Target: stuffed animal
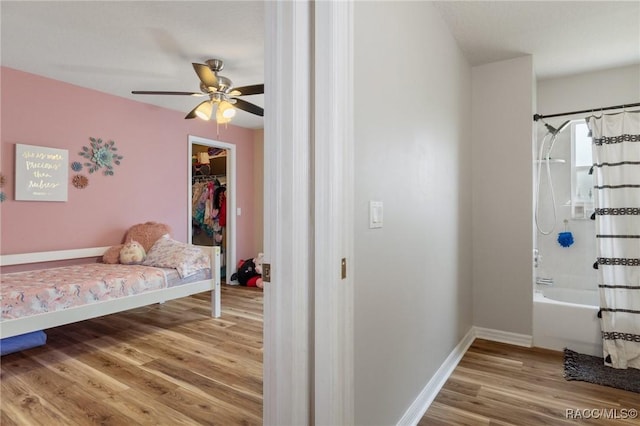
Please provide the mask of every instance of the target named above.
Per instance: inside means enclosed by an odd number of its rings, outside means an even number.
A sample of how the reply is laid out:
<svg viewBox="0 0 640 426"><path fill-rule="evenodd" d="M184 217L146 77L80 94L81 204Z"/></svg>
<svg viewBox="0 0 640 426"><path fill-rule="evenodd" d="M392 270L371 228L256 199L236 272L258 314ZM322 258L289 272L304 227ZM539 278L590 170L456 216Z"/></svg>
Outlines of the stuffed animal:
<svg viewBox="0 0 640 426"><path fill-rule="evenodd" d="M134 240L130 240L124 245L119 254L119 260L121 264L130 265L141 264L146 258L146 252L140 243Z"/></svg>
<svg viewBox="0 0 640 426"><path fill-rule="evenodd" d="M171 228L165 224L154 222L145 222L147 223L137 224L131 227L126 233L123 242L136 241L144 249L145 253L149 251L155 242L165 234L171 235ZM124 246L124 243L110 248L103 254L103 263L115 264L120 262L120 253Z"/></svg>
<svg viewBox="0 0 640 426"><path fill-rule="evenodd" d="M263 253L259 253L257 257L253 259L255 266L255 272L261 275L255 279L255 286L259 288L263 288L262 270L263 258Z"/></svg>
<svg viewBox="0 0 640 426"><path fill-rule="evenodd" d="M237 274L233 274L237 277L239 283L244 286L263 288L263 281L261 276L262 272L263 254L259 252L258 257L253 259L241 260L238 264L238 270Z"/></svg>

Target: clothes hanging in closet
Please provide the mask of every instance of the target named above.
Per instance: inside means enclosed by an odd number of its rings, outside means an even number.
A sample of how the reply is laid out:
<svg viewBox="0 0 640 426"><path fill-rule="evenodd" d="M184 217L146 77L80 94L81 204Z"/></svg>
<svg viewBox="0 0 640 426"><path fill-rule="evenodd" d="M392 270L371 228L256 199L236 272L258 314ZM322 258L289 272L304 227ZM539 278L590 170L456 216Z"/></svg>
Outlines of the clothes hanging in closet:
<svg viewBox="0 0 640 426"><path fill-rule="evenodd" d="M223 240L223 233L226 222L226 187L222 186L217 180L213 181L195 182L192 186L192 215L193 233L206 232L207 236L212 238L214 245L221 245Z"/></svg>

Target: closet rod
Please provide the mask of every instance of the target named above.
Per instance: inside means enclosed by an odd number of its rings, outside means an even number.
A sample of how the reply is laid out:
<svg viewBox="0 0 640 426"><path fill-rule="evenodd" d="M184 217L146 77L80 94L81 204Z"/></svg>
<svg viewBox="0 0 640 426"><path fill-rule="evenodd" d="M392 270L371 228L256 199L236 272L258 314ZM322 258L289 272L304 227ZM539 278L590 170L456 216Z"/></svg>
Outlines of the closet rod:
<svg viewBox="0 0 640 426"><path fill-rule="evenodd" d="M633 103L631 104L625 104L613 106L597 108L593 108L584 110L568 112L548 115L534 114L533 119L534 121L538 121L539 119L557 117L585 113L591 113L601 111L617 109L636 107L640 106L640 103Z"/></svg>
<svg viewBox="0 0 640 426"><path fill-rule="evenodd" d="M226 177L226 174L217 174L215 175L198 175L192 176L192 181L199 180L207 181L210 180L215 180L222 177Z"/></svg>

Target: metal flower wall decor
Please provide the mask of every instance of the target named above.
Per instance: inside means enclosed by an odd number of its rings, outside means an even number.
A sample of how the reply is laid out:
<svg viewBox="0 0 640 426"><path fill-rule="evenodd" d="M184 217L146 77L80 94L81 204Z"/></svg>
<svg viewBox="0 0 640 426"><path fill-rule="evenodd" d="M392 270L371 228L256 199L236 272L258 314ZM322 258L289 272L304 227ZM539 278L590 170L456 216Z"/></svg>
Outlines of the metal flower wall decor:
<svg viewBox="0 0 640 426"><path fill-rule="evenodd" d="M77 172L81 171L83 166L82 165L80 162L74 161L71 165L72 170L76 172Z"/></svg>
<svg viewBox="0 0 640 426"><path fill-rule="evenodd" d="M75 175L72 179L72 183L74 187L80 189L84 189L89 183L88 179L85 175L77 174L79 175Z"/></svg>
<svg viewBox="0 0 640 426"><path fill-rule="evenodd" d="M83 146L79 155L89 160L84 164L90 174L104 168L103 173L106 176L114 176L114 165L120 165L121 161L124 157L117 153L117 149L113 140L104 143L101 138L97 138L90 137L90 146Z"/></svg>

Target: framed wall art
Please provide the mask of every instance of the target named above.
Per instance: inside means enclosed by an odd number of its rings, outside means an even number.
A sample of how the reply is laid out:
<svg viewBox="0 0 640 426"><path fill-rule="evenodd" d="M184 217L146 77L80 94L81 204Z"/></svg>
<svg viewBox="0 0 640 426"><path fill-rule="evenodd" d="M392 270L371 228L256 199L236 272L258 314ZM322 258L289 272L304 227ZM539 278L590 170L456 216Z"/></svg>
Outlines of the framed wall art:
<svg viewBox="0 0 640 426"><path fill-rule="evenodd" d="M20 144L16 144L15 191L15 199L20 201L50 201L65 202L68 198L68 150Z"/></svg>

